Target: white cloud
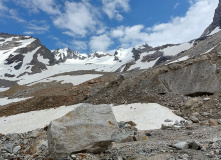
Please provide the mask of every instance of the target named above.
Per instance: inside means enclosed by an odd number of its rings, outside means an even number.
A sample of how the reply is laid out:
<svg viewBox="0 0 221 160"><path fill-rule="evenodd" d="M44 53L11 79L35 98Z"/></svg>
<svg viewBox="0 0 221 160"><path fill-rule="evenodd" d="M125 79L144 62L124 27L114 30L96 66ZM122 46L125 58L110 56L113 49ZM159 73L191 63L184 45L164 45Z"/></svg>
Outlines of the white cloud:
<svg viewBox="0 0 221 160"><path fill-rule="evenodd" d="M60 48L67 48L69 45L60 41L59 40L56 44L56 46L58 46Z"/></svg>
<svg viewBox="0 0 221 160"><path fill-rule="evenodd" d="M19 14L16 9L11 9L7 7L7 6L3 4L3 2L7 2L7 0L0 0L0 16L2 19L7 18L13 19L16 20L16 21L21 23L26 22L25 20L19 17Z"/></svg>
<svg viewBox="0 0 221 160"><path fill-rule="evenodd" d="M174 5L174 9L178 9L176 8L181 4L178 2Z"/></svg>
<svg viewBox="0 0 221 160"><path fill-rule="evenodd" d="M80 50L87 50L87 42L85 41L80 41L74 40L73 43L74 47L72 48L76 48L74 49L79 51Z"/></svg>
<svg viewBox="0 0 221 160"><path fill-rule="evenodd" d="M89 33L87 32L93 32L97 29L99 28L99 22L97 18L97 13L96 9L87 2L87 0L83 0L82 2L68 2L68 0L65 4L65 12L61 14L54 20L54 24L58 27L63 28L69 30L63 33L65 33L72 36L85 36Z"/></svg>
<svg viewBox="0 0 221 160"><path fill-rule="evenodd" d="M131 47L144 42L148 41L148 33L145 32L145 27L142 25L137 25L130 27L126 27L122 26L118 27L110 32L111 37L116 38L120 41L122 47L126 48Z"/></svg>
<svg viewBox="0 0 221 160"><path fill-rule="evenodd" d="M28 31L24 32L27 34L27 33L38 34L43 34L49 30L50 28L46 21L42 20L43 21L38 21L34 20L30 22L29 22L27 26Z"/></svg>
<svg viewBox="0 0 221 160"><path fill-rule="evenodd" d="M6 11L8 8L2 3L4 2L0 0L0 13Z"/></svg>
<svg viewBox="0 0 221 160"><path fill-rule="evenodd" d="M117 38L122 37L124 34L124 26L120 26L120 27L115 28L117 29L112 29L111 34L112 37Z"/></svg>
<svg viewBox="0 0 221 160"><path fill-rule="evenodd" d="M178 43L191 40L197 38L202 34L204 30L212 21L215 9L216 8L218 4L218 0L197 0L194 4L193 2L191 6L184 17L176 17L172 19L169 23L163 23L152 27L152 33L149 34L148 39L149 44L154 46L169 43Z"/></svg>
<svg viewBox="0 0 221 160"><path fill-rule="evenodd" d="M118 20L119 21L123 20L123 16L120 13L120 11L127 12L131 9L130 8L129 1L131 0L102 0L103 6L103 11L107 14L110 19L113 19L114 18Z"/></svg>
<svg viewBox="0 0 221 160"><path fill-rule="evenodd" d="M25 8L29 9L29 11L33 13L37 13L41 10L47 13L52 15L59 14L60 12L58 7L57 6L59 5L57 5L55 0L14 0L15 3L20 6Z"/></svg>
<svg viewBox="0 0 221 160"><path fill-rule="evenodd" d="M170 43L179 43L186 42L193 39L198 38L202 34L204 30L212 21L215 9L218 4L218 0L197 0L191 2L191 6L184 17L176 17L172 18L170 22L166 23L159 24L152 27L146 28L142 25L137 25L128 27L124 26L117 27L116 29L112 29L110 33L111 37L116 38L120 41L122 47L130 47L142 43L148 43L149 45L156 46L165 44Z"/></svg>
<svg viewBox="0 0 221 160"><path fill-rule="evenodd" d="M30 31L24 31L26 32L22 32L26 35L30 35L35 34L34 32Z"/></svg>
<svg viewBox="0 0 221 160"><path fill-rule="evenodd" d="M111 39L107 34L102 34L104 35L96 36L91 37L89 44L90 48L92 52L95 51L106 51L111 44L113 44L112 40Z"/></svg>

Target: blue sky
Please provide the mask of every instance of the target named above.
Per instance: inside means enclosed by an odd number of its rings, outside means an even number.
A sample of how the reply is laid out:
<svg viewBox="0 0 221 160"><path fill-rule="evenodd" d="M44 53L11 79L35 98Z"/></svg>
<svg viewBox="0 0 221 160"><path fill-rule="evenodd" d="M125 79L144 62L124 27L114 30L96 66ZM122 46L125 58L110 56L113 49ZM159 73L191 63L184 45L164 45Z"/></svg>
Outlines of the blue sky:
<svg viewBox="0 0 221 160"><path fill-rule="evenodd" d="M95 51L107 51L111 53L119 47L128 48L139 44L146 43L152 46L162 45L168 43L178 43L185 42L200 36L204 30L212 21L215 9L218 4L218 0L0 0L0 32L23 35L30 35L39 38L43 44L50 49L69 47L73 50L77 50L83 53L89 53Z"/></svg>

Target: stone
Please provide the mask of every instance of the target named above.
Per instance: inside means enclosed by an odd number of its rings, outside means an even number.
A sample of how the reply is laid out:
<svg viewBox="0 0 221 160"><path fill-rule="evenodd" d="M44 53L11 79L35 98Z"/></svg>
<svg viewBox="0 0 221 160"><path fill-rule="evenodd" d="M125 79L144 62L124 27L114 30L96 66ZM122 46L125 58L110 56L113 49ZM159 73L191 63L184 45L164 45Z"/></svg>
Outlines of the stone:
<svg viewBox="0 0 221 160"><path fill-rule="evenodd" d="M189 147L188 143L186 142L181 142L174 144L174 147L179 150L188 149Z"/></svg>
<svg viewBox="0 0 221 160"><path fill-rule="evenodd" d="M129 121L127 122L126 123L126 124L130 124L132 126L136 126L136 123L132 122L134 121Z"/></svg>
<svg viewBox="0 0 221 160"><path fill-rule="evenodd" d="M119 128L123 128L125 126L125 122L123 121L122 121L118 122L118 124Z"/></svg>
<svg viewBox="0 0 221 160"><path fill-rule="evenodd" d="M199 119L195 116L191 116L190 118L193 123L199 123Z"/></svg>
<svg viewBox="0 0 221 160"><path fill-rule="evenodd" d="M221 112L220 110L217 114L218 117L221 118Z"/></svg>
<svg viewBox="0 0 221 160"><path fill-rule="evenodd" d="M202 115L203 116L211 118L215 116L214 115L210 113L206 112L203 112Z"/></svg>
<svg viewBox="0 0 221 160"><path fill-rule="evenodd" d="M216 121L218 120L213 119L209 119L209 126L218 126L220 124Z"/></svg>
<svg viewBox="0 0 221 160"><path fill-rule="evenodd" d="M21 146L15 146L13 149L13 153L16 154L21 148Z"/></svg>
<svg viewBox="0 0 221 160"><path fill-rule="evenodd" d="M189 143L189 148L196 150L201 150L202 146L197 142L195 141L193 141Z"/></svg>
<svg viewBox="0 0 221 160"><path fill-rule="evenodd" d="M165 129L173 128L175 126L172 124L162 124L161 127L162 130L167 130Z"/></svg>
<svg viewBox="0 0 221 160"><path fill-rule="evenodd" d="M207 98L202 99L205 101L209 101L211 99L207 97Z"/></svg>
<svg viewBox="0 0 221 160"><path fill-rule="evenodd" d="M7 152L12 153L13 151L13 144L11 143L6 143L4 146L4 148Z"/></svg>
<svg viewBox="0 0 221 160"><path fill-rule="evenodd" d="M164 122L171 122L173 121L169 119L165 119L167 120L164 120Z"/></svg>
<svg viewBox="0 0 221 160"><path fill-rule="evenodd" d="M124 132L119 134L116 136L116 138L114 142L119 143L130 142L135 140L133 138L134 132Z"/></svg>
<svg viewBox="0 0 221 160"><path fill-rule="evenodd" d="M123 157L122 156L118 156L113 159L115 160L123 160Z"/></svg>
<svg viewBox="0 0 221 160"><path fill-rule="evenodd" d="M108 149L116 137L118 129L118 125L112 110L111 105L97 105L83 104L59 119L52 121L49 126L47 132L48 142L48 146L50 157L54 160L59 160L65 158L71 154L79 153L83 152L92 153L99 153L103 152Z"/></svg>

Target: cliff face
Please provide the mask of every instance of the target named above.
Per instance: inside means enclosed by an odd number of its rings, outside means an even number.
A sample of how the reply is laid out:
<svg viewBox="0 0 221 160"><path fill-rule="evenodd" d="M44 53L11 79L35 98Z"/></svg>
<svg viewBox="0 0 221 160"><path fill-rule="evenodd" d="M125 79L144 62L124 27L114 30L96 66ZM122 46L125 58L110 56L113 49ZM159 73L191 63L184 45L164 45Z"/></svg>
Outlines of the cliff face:
<svg viewBox="0 0 221 160"><path fill-rule="evenodd" d="M205 30L201 36L202 37L203 37L211 33L214 29L218 27L220 28L221 26L221 0L219 0L219 3L217 8L216 8L214 16L213 21Z"/></svg>

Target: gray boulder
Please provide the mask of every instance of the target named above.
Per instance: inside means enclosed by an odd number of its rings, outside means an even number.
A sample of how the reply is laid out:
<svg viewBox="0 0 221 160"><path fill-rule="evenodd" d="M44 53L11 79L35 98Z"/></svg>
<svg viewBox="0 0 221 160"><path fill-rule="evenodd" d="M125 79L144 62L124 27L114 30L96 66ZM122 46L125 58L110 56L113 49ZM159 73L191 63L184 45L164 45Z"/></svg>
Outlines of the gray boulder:
<svg viewBox="0 0 221 160"><path fill-rule="evenodd" d="M83 105L70 112L63 117L59 119L52 121L49 126L47 131L49 152L51 158L55 160L59 160L65 158L70 155L74 153L86 152L93 153L99 153L104 151L108 149L114 140L116 136L118 129L118 125L110 105L97 105L83 104Z"/></svg>

